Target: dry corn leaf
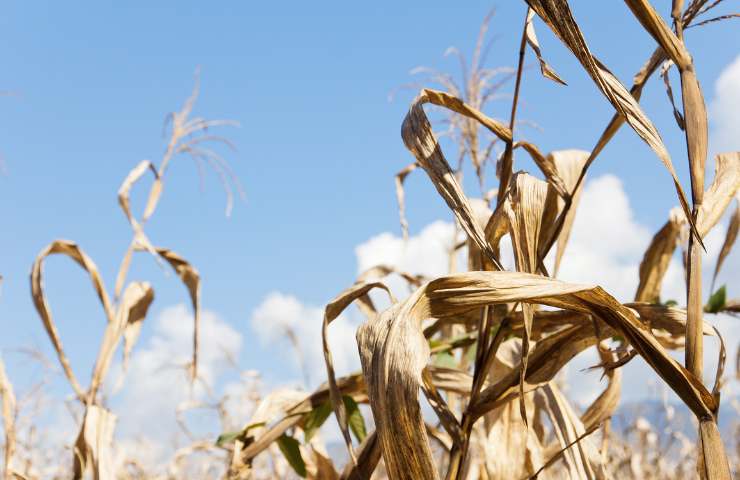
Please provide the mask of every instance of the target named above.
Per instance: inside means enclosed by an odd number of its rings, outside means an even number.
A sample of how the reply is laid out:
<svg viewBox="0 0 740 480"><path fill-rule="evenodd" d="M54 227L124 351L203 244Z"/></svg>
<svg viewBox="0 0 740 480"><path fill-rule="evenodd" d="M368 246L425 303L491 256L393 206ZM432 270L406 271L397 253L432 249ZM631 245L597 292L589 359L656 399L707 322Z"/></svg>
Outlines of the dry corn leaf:
<svg viewBox="0 0 740 480"><path fill-rule="evenodd" d="M555 166L557 174L564 184L567 195L558 199L559 212L565 212L565 216L559 233L557 237L557 246L553 271L553 276L557 276L562 259L569 239L579 202L583 184L578 184L578 180L585 168L590 152L579 150L558 150L550 153L548 157ZM564 210L564 198L570 198L570 205L567 211Z"/></svg>
<svg viewBox="0 0 740 480"><path fill-rule="evenodd" d="M422 383L421 375L429 356L429 346L420 329L421 318L416 317L417 302L421 300L424 289L419 289L406 302L396 304L361 326L357 333L361 362L369 399L375 421L378 438L388 474L391 479L439 479L432 456L418 399L418 393Z"/></svg>
<svg viewBox="0 0 740 480"><path fill-rule="evenodd" d="M736 199L736 207L730 221L722 247L718 256L712 280L712 287L727 256L729 255L736 240L740 229L740 193L736 193L735 197Z"/></svg>
<svg viewBox="0 0 740 480"><path fill-rule="evenodd" d="M596 333L593 323L569 327L561 330L537 342L530 354L527 373L527 385L533 387L543 384L553 379L558 372L573 358L578 354L597 343L599 339L598 334L605 335L611 335L615 333L607 324ZM481 417L501 404L501 400L514 394L518 395L520 380L520 366L502 376L481 391L478 399L469 409L475 418Z"/></svg>
<svg viewBox="0 0 740 480"><path fill-rule="evenodd" d="M688 202L679 181L668 152L659 134L649 119L644 113L633 96L609 70L597 59L592 55L578 26L573 17L567 0L526 0L531 8L536 12L571 51L576 57L601 91L617 111L646 143L653 149L672 177L681 205L692 226L692 230L696 230L690 212Z"/></svg>
<svg viewBox="0 0 740 480"><path fill-rule="evenodd" d="M683 115L676 106L669 74L671 68L674 64L670 59L669 61L664 62L660 71L660 75L663 80L666 89L666 93L671 104L674 117L680 129L685 131L685 121Z"/></svg>
<svg viewBox="0 0 740 480"><path fill-rule="evenodd" d="M547 78L563 85L567 85L547 63L542 56L538 40L536 34L533 22L534 12L530 9L528 9L526 21L525 34L527 42L534 52L539 62L542 75Z"/></svg>
<svg viewBox="0 0 740 480"><path fill-rule="evenodd" d="M307 478L311 480L339 480L339 476L331 460L315 448L311 448L313 468L314 472L313 473L309 471Z"/></svg>
<svg viewBox="0 0 740 480"><path fill-rule="evenodd" d="M101 278L94 263L75 243L64 240L56 240L42 250L37 256L32 268L31 277L31 287L34 304L54 347L63 370L78 398L84 402L86 396L73 371L66 355L49 307L46 300L43 288L43 264L46 257L55 254L61 254L70 257L87 272L100 301L109 324L114 320L113 311Z"/></svg>
<svg viewBox="0 0 740 480"><path fill-rule="evenodd" d="M508 217L517 272L537 273L540 261L545 255L540 250L546 240L546 227L554 217L554 209L550 209L550 215L547 214L549 205L547 201L549 188L547 183L524 173L518 173L512 180L512 186L509 196L509 200L504 207ZM527 426L527 418L524 400L524 387L532 332L533 308L531 304L525 302L522 306L524 325L521 358L522 365L520 376L520 409L523 421Z"/></svg>
<svg viewBox="0 0 740 480"><path fill-rule="evenodd" d="M93 400L99 388L105 378L120 338L124 337L124 352L123 356L125 365L133 345L138 337L141 325L154 298L154 291L147 282L132 282L126 288L113 321L107 324L96 361L90 386L88 390L88 397Z"/></svg>
<svg viewBox="0 0 740 480"><path fill-rule="evenodd" d="M555 164L554 159L551 155L544 156L534 144L524 141L518 141L514 143L513 148L523 148L530 156L545 176L548 181L563 199L570 197L570 190L568 190L564 181L559 174L557 165Z"/></svg>
<svg viewBox="0 0 740 480"><path fill-rule="evenodd" d="M333 409L343 435L345 443L353 463L356 461L349 432L346 409L336 380L331 353L328 342L328 326L334 320L354 301L366 297L369 291L376 288L384 289L391 298L391 302L395 304L395 299L386 285L380 282L359 282L341 293L326 306L322 327L322 341L324 357L327 373L330 397Z"/></svg>
<svg viewBox="0 0 740 480"><path fill-rule="evenodd" d="M483 446L485 454L485 469L490 478L519 478L531 476L543 463L543 449L536 430L540 427L540 417L537 406L534 402L535 391L526 393L524 398L527 406L527 424L522 419L520 408L516 398L510 399L484 416L483 421L486 440ZM521 353L521 338L512 338L503 342L497 350L493 364L487 372L489 380L493 382L512 373L520 363ZM526 424L534 426L528 429Z"/></svg>
<svg viewBox="0 0 740 480"><path fill-rule="evenodd" d="M74 480L82 479L90 469L94 480L115 480L113 469L114 465L112 451L113 434L117 417L105 408L95 405L89 405L86 410L84 419L74 449L74 471L73 476Z"/></svg>
<svg viewBox="0 0 740 480"><path fill-rule="evenodd" d="M343 480L369 480L376 468L381 458L381 451L376 432L372 432L365 439L360 446L356 463L349 462L345 467L340 478Z"/></svg>
<svg viewBox="0 0 740 480"><path fill-rule="evenodd" d="M681 69L688 68L691 64L691 57L683 43L668 26L647 0L625 0L625 1L635 16L661 47L668 57Z"/></svg>
<svg viewBox="0 0 740 480"><path fill-rule="evenodd" d="M615 412L620 400L622 379L622 372L620 368L614 369L606 369L605 374L608 379L608 386L587 409L581 414L581 421L585 429L588 430L602 423L610 417ZM599 353L600 357L603 362L614 361L614 357L611 352L607 352L599 348Z"/></svg>
<svg viewBox="0 0 740 480"><path fill-rule="evenodd" d="M167 262L175 271L187 289L189 294L194 315L193 346L193 352L191 370L192 378L197 378L199 339L200 317L200 276L197 270L191 264L174 252L168 249L158 247L156 250L157 254Z"/></svg>
<svg viewBox="0 0 740 480"><path fill-rule="evenodd" d="M428 175L437 190L456 216L462 227L468 235L484 253L491 263L501 269L492 247L486 244L483 232L476 222L469 202L443 154L422 106L426 103L432 103L449 109L478 121L502 139L511 141L511 131L503 125L487 117L455 97L433 90L423 89L412 104L402 126L402 136L405 144Z"/></svg>
<svg viewBox="0 0 740 480"><path fill-rule="evenodd" d="M668 220L660 230L655 234L642 259L639 270L639 282L634 301L656 303L660 301L662 282L679 240L682 228L685 223L685 217L680 209L672 209Z"/></svg>
<svg viewBox="0 0 740 480"><path fill-rule="evenodd" d="M130 207L130 191L134 184L141 179L146 172L150 171L154 174L155 182L161 183L157 170L150 161L144 160L131 170L123 182L118 192L118 198L119 204L131 226L134 233L132 241L123 257L116 280L114 296L118 299L122 291L136 245L146 250L159 260L155 250L151 243L146 236L141 225L132 213ZM147 217L145 214L144 220L145 222Z"/></svg>
<svg viewBox="0 0 740 480"><path fill-rule="evenodd" d="M440 393L434 380L434 377L428 367L422 371L422 389L431 406L437 415L442 425L454 444L460 444L463 435L461 426L454 414L450 409L444 398Z"/></svg>
<svg viewBox="0 0 740 480"><path fill-rule="evenodd" d="M718 222L723 215L727 207L740 188L740 152L720 153L715 158L715 176L710 187L704 194L704 200L699 211L697 219L697 226L701 235L706 235Z"/></svg>
<svg viewBox="0 0 740 480"><path fill-rule="evenodd" d="M330 399L329 387L326 383L310 394L296 392L288 397L284 392L274 395L269 399L263 399L262 404L266 406L257 410L250 421L250 424L271 421L283 411L286 415L273 424L265 427L263 433L256 438L254 442L248 445L242 452L243 461L247 462L267 448L288 429L300 424L304 415L326 402ZM337 385L342 395L355 395L364 391L364 384L360 374L343 377L337 380Z"/></svg>
<svg viewBox="0 0 740 480"><path fill-rule="evenodd" d="M563 456L570 479L599 479L606 478L600 465L599 456L595 448L587 437L578 442L578 438L585 434L586 430L578 417L564 396L553 382L550 382L537 391L537 396L552 423L554 432L558 443L563 451ZM570 445L576 442L574 446L566 449Z"/></svg>
<svg viewBox="0 0 740 480"><path fill-rule="evenodd" d="M600 287L572 284L529 274L509 272L469 272L462 274L441 278L431 282L423 289L426 293L420 296L419 303L415 308L424 312L424 316L438 317L495 303L529 302L578 311L596 316L616 331L621 333L699 418L710 418L716 409L715 401L700 381L669 356L647 327L642 324L632 310L620 304Z"/></svg>

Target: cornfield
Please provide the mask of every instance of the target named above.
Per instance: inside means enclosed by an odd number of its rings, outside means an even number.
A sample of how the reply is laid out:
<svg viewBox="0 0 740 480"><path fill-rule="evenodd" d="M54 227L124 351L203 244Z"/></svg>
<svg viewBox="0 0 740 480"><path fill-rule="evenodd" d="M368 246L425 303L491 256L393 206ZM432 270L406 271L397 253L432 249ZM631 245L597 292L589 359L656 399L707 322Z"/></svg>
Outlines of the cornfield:
<svg viewBox="0 0 740 480"><path fill-rule="evenodd" d="M197 268L176 252L152 240L144 228L156 212L173 159L185 155L217 172L228 194L227 212L243 188L217 149L232 143L213 131L236 124L228 120L209 120L192 115L199 92L198 84L181 109L168 117L166 150L158 164L145 160L132 168L118 189L118 203L131 229L131 242L121 258L113 289L109 291L92 258L74 241L54 240L33 260L30 277L31 297L69 386L77 433L73 446L42 443L43 427L34 423L34 391L18 400L0 359L0 392L4 430L3 471L7 479L76 478L123 479L226 478L396 479L673 478L731 479L740 472L740 429L730 438L721 438L718 420L723 388L740 378L740 348L725 344L720 331L711 325L714 314L740 314L740 303L714 284L740 229L740 151L717 154L712 181L704 181L708 149L708 121L704 98L684 36L687 31L739 15L715 13L723 0L673 0L668 21L648 0L626 0L625 14L634 17L655 42L655 49L626 87L592 52L566 0L527 0L522 7L522 27L516 69L485 68L487 19L483 22L470 65L464 65L462 84L446 73L423 68L424 80L441 89L421 86L401 124L401 137L412 161L394 174L401 232L409 237L404 183L410 174L424 172L454 217L457 238L448 254L449 275L433 279L389 265L374 265L325 305L321 331L326 381L313 392L282 388L266 393L259 388L259 374L249 373L250 392L240 399L252 416L246 424L233 426L226 396L206 405L184 399L177 413L189 443L175 451L165 465L153 469L120 452L115 440L117 414L109 408L105 388L117 350L124 373L155 297L153 282L128 279L137 252L172 270L181 281L193 312L192 358L180 368L194 386L208 383L198 370L201 327L200 277ZM624 124L650 147L675 186L676 205L643 254L633 302L622 303L598 284L575 284L558 279L589 169ZM546 60L535 31L536 23L550 29L575 57L614 112L591 150L556 150L548 153L535 143L520 139L518 111L527 55L534 54L541 76L563 86L566 82ZM87 273L107 325L87 385L72 369L44 291L44 261L53 254L70 258ZM661 430L642 417L620 430L614 422L623 383L622 367L639 355L694 416L695 442L670 425L675 412L665 406L666 427ZM662 77L676 122L686 139L686 152L669 152L658 131L639 104L643 88L656 73ZM607 387L584 409L567 396L562 373L576 356L589 349L597 351ZM334 323L353 304L366 318L355 334L362 371L338 377L328 338ZM686 287L685 305L660 299L668 264L677 252L682 255ZM705 238L727 214L730 223L711 279L701 277ZM223 433L217 438L203 438L189 431L185 414L200 407L215 410ZM497 94L510 81L513 85L509 119L502 122L483 113ZM131 209L131 196L141 179L152 178L141 216ZM480 193L472 197L462 190L464 165L469 159ZM705 336L722 344L716 364L703 365ZM328 453L326 431L337 424L344 451ZM688 162L690 191L686 193L673 165L680 161ZM457 147L457 161L451 164L439 141L442 133ZM401 279L408 287L408 296L397 299L387 279ZM426 110L441 112L446 130L436 133ZM527 157L539 171L518 171L515 153ZM733 374L725 374L726 355L737 355ZM713 386L703 383L704 370L716 372ZM676 68L681 88L672 88L669 72ZM484 173L494 164L497 178L492 184ZM297 347L294 331L284 332ZM677 361L675 352L683 350L684 362ZM514 258L508 270L503 258Z"/></svg>

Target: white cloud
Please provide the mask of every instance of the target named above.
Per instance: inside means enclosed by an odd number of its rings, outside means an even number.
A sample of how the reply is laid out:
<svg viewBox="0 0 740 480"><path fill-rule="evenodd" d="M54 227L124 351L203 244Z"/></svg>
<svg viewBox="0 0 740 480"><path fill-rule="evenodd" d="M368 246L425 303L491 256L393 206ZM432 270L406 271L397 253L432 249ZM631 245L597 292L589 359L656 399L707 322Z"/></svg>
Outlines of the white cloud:
<svg viewBox="0 0 740 480"><path fill-rule="evenodd" d="M455 231L452 224L444 221L436 221L423 228L418 235L410 236L406 245L401 237L388 232L383 233L373 237L356 247L357 269L358 274L374 266L381 264L393 266L401 270L432 277L442 276L448 273L448 253L455 240Z"/></svg>
<svg viewBox="0 0 740 480"><path fill-rule="evenodd" d="M237 358L242 345L242 335L214 313L206 310L202 312L199 351L199 375L204 382L192 385L183 366L191 360L192 350L192 313L182 304L165 309L156 319L153 334L145 345L139 345L134 348L120 397L114 398L113 410L118 416L117 437L121 439L118 443L122 449L147 458L139 458L145 464L154 465L164 460L176 443L179 431L176 422L175 411L182 402L206 400L210 389L214 387L228 366L228 357ZM202 413L194 415L195 431L203 424L217 425L210 416ZM146 443L147 448L139 448Z"/></svg>
<svg viewBox="0 0 740 480"><path fill-rule="evenodd" d="M296 374L306 374L310 388L326 380L326 371L323 354L321 331L323 320L323 307L305 305L293 296L277 292L271 292L253 312L251 318L251 326L263 343L278 346L281 351L290 351L295 366L305 371L296 370ZM343 315L333 321L329 328L329 343L336 372L340 375L359 369L359 356L355 345L354 334L357 324L350 315ZM300 351L296 351L287 333L289 330L297 341Z"/></svg>
<svg viewBox="0 0 740 480"><path fill-rule="evenodd" d="M651 239L651 233L646 227L637 223L619 178L612 175L604 175L586 183L574 222L572 233L563 258L559 275L559 279L580 283L591 283L600 285L622 302L632 299L637 285L639 262L644 251Z"/></svg>
<svg viewBox="0 0 740 480"><path fill-rule="evenodd" d="M715 95L710 105L710 118L712 129L710 136L712 151L716 153L740 150L740 55L722 71L715 85Z"/></svg>

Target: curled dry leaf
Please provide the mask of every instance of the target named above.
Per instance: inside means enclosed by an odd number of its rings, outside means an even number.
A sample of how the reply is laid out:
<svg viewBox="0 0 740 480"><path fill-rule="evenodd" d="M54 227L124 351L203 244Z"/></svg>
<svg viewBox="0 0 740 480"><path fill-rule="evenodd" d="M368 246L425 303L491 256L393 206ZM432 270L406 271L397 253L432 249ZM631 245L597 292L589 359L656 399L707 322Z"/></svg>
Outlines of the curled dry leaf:
<svg viewBox="0 0 740 480"><path fill-rule="evenodd" d="M430 103L444 107L476 120L503 140L511 141L511 132L506 126L487 117L454 96L424 88L412 104L402 126L402 135L404 143L427 173L435 187L456 216L462 227L478 247L497 268L502 269L494 252L485 240L483 232L476 222L470 203L445 158L434 134L428 119L423 109L423 104Z"/></svg>
<svg viewBox="0 0 740 480"><path fill-rule="evenodd" d="M535 11L577 58L599 89L617 111L641 138L652 148L671 175L682 208L692 226L692 230L696 231L686 196L679 181L668 152L658 132L652 123L642 110L636 100L614 75L589 51L585 40L572 14L567 0L526 0L531 8Z"/></svg>
<svg viewBox="0 0 740 480"><path fill-rule="evenodd" d="M136 245L144 249L153 255L155 259L159 260L155 250L151 243L145 234L142 226L131 212L130 205L130 193L131 189L136 182L140 180L147 171L151 171L155 178L155 183L152 187L152 191L159 190L155 185L161 184L161 180L157 171L153 164L148 160L144 160L131 170L123 182L118 192L118 198L119 204L131 226L134 233L133 238L123 257L116 280L114 295L116 299L119 298L124 286L125 281ZM144 223L148 217L145 213L143 219ZM151 207L147 204L147 210Z"/></svg>
<svg viewBox="0 0 740 480"><path fill-rule="evenodd" d="M541 72L544 77L563 85L567 85L547 63L542 56L538 40L536 34L533 22L534 13L530 8L527 13L525 33L527 43L533 50L539 62Z"/></svg>
<svg viewBox="0 0 740 480"><path fill-rule="evenodd" d="M143 282L132 282L127 286L113 321L107 325L93 372L92 380L87 396L94 399L99 388L105 378L119 341L123 336L124 342L124 350L123 357L125 366L132 348L138 337L143 321L154 298L154 291L148 283Z"/></svg>
<svg viewBox="0 0 740 480"><path fill-rule="evenodd" d="M386 285L380 282L359 282L340 294L326 306L322 327L322 340L324 357L327 373L330 397L332 406L344 438L345 443L354 464L356 459L352 446L348 425L346 409L336 380L331 353L328 342L328 326L334 320L354 301L366 297L369 291L376 288L384 289L391 298L391 302L395 304L395 300Z"/></svg>
<svg viewBox="0 0 740 480"><path fill-rule="evenodd" d="M669 215L669 219L654 236L644 255L639 268L639 282L634 301L657 303L660 297L662 282L679 240L682 228L685 223L685 217L680 209L672 209Z"/></svg>
<svg viewBox="0 0 740 480"><path fill-rule="evenodd" d="M66 355L43 290L43 264L46 257L56 254L68 256L84 269L88 274L102 306L109 324L114 321L113 309L96 266L92 260L74 243L66 240L56 240L42 250L37 256L32 268L31 277L31 287L33 302L57 354L59 361L66 376L79 400L85 401L86 396L73 371Z"/></svg>
<svg viewBox="0 0 740 480"><path fill-rule="evenodd" d="M194 315L193 346L193 352L191 370L192 378L197 378L199 340L200 318L200 276L197 270L187 261L176 253L168 249L158 247L156 250L157 254L167 262L175 271L187 289L189 294Z"/></svg>

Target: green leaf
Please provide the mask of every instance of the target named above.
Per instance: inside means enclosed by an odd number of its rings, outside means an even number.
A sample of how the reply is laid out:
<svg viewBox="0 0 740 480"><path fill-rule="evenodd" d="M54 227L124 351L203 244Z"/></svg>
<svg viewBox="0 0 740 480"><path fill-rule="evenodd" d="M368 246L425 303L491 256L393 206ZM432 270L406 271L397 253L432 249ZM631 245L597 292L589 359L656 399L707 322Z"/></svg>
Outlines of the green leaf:
<svg viewBox="0 0 740 480"><path fill-rule="evenodd" d="M726 286L722 285L715 293L713 293L710 297L705 307L704 308L705 312L712 313L717 313L723 309L724 309L726 301Z"/></svg>
<svg viewBox="0 0 740 480"><path fill-rule="evenodd" d="M307 473L306 466L301 454L298 441L294 438L284 433L277 439L278 447L294 471L301 477L306 477Z"/></svg>
<svg viewBox="0 0 740 480"><path fill-rule="evenodd" d="M244 430L238 430L240 431L235 431L223 433L217 438L216 442L216 446L222 446L230 443L234 441L238 438L242 436Z"/></svg>
<svg viewBox="0 0 740 480"><path fill-rule="evenodd" d="M435 339L429 339L428 341L430 349L433 349L446 344L447 342Z"/></svg>
<svg viewBox="0 0 740 480"><path fill-rule="evenodd" d="M342 398L347 411L348 418L348 422L350 429L360 443L364 440L367 435L364 419L358 405L352 397L346 395Z"/></svg>
<svg viewBox="0 0 740 480"><path fill-rule="evenodd" d="M435 354L434 356L433 365L450 368L456 368L457 362L455 358L451 353L445 351Z"/></svg>
<svg viewBox="0 0 740 480"><path fill-rule="evenodd" d="M471 364L475 361L476 355L477 345L477 341L476 341L468 348L465 354L464 358L466 363Z"/></svg>
<svg viewBox="0 0 740 480"><path fill-rule="evenodd" d="M313 436L323 424L331 413L332 411L332 407L330 402L326 401L314 409L306 415L303 426L304 434L304 442L308 443Z"/></svg>
<svg viewBox="0 0 740 480"><path fill-rule="evenodd" d="M246 426L243 430L222 433L216 440L216 446L222 446L233 442L238 439L244 439L249 431L251 429L265 426L266 422L259 422Z"/></svg>
<svg viewBox="0 0 740 480"><path fill-rule="evenodd" d="M676 300L670 299L666 301L664 305L667 307L676 307L678 306L678 302Z"/></svg>

